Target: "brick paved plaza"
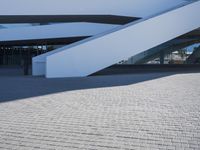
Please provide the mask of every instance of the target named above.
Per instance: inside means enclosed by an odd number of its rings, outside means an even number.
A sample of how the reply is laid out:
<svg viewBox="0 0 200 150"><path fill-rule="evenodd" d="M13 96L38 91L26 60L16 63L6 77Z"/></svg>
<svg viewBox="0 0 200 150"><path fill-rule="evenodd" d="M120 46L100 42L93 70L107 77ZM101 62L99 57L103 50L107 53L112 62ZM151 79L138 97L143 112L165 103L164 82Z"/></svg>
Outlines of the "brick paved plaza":
<svg viewBox="0 0 200 150"><path fill-rule="evenodd" d="M14 76L0 76L0 149L4 150L8 149L25 150L33 149L38 150L69 150L73 149L84 150L105 150L156 149L178 149L182 150L193 149L200 150L200 73L185 73L181 74L173 73L150 73L148 74L123 75L90 77L84 78L54 79L49 80L41 78Z"/></svg>

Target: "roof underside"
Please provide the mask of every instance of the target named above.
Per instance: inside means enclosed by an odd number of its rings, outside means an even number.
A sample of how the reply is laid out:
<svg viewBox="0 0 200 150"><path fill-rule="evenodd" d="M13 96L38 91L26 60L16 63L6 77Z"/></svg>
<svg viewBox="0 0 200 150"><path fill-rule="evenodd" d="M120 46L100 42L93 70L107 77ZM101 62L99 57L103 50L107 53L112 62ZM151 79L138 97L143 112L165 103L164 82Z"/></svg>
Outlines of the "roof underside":
<svg viewBox="0 0 200 150"><path fill-rule="evenodd" d="M152 0L147 4L147 0L118 0L116 3L116 0L86 0L82 1L78 0L58 0L60 1L38 0L31 1L23 0L1 0L0 11L0 23L30 23L37 22L35 23L46 22L61 22L68 21L66 22L73 21L77 19L82 21L93 20L98 20L99 23L102 18L108 22L114 18L121 16L125 18L118 20L124 20L121 22L125 22L133 17L140 18L144 18L164 11L177 6L186 2L185 0Z"/></svg>

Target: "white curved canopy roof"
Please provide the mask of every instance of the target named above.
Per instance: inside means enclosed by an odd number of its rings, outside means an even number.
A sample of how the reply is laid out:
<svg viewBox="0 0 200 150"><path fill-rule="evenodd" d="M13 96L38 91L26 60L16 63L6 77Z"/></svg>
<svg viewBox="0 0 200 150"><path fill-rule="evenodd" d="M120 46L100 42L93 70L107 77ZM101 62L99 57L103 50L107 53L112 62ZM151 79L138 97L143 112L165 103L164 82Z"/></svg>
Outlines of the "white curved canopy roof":
<svg viewBox="0 0 200 150"><path fill-rule="evenodd" d="M8 29L1 29L0 32L0 42L9 41L31 40L46 39L53 39L60 38L73 37L88 36L92 36L112 29L119 26L119 25L100 24L92 23L62 23L60 24L45 25L39 26L33 26Z"/></svg>

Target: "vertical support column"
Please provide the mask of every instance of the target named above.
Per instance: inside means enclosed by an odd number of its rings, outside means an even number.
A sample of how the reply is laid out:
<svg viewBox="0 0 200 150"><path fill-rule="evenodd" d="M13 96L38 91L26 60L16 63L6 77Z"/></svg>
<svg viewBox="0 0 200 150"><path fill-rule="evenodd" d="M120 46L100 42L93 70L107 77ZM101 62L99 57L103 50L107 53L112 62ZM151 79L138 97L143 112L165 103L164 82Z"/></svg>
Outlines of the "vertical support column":
<svg viewBox="0 0 200 150"><path fill-rule="evenodd" d="M161 51L160 54L160 64L164 64L164 61L165 55L164 51Z"/></svg>
<svg viewBox="0 0 200 150"><path fill-rule="evenodd" d="M8 56L9 54L7 46L5 49L5 57L4 55L5 59L5 65L8 65Z"/></svg>
<svg viewBox="0 0 200 150"><path fill-rule="evenodd" d="M5 58L6 60L5 56L6 58L5 54L6 56L5 47L2 47L3 52L2 50L3 59L2 57L3 61L2 59L2 65L5 65Z"/></svg>
<svg viewBox="0 0 200 150"><path fill-rule="evenodd" d="M3 50L1 46L0 49L0 65L3 65Z"/></svg>
<svg viewBox="0 0 200 150"><path fill-rule="evenodd" d="M24 75L28 75L29 73L29 59L30 55L30 51L27 47L27 49L24 49L24 67L23 65L24 69Z"/></svg>

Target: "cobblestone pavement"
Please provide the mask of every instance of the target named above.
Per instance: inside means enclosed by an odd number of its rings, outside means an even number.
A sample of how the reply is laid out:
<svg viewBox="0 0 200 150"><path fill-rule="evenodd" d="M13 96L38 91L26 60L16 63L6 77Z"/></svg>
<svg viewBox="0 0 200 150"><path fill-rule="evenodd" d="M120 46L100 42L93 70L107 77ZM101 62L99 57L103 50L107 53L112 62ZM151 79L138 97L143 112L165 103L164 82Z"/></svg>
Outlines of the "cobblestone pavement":
<svg viewBox="0 0 200 150"><path fill-rule="evenodd" d="M109 150L152 149L181 149L193 149L200 150L200 73L176 74L164 74L127 75L80 78L53 80L49 80L41 78L23 77L1 77L0 80L0 149L4 150L8 149L25 150L34 149L38 150L42 149L51 150L69 150L73 149L84 150ZM61 86L66 86L60 91L56 90L53 92L52 88L59 88L59 82ZM36 93L43 89L47 91L48 87L52 93ZM78 88L78 82L82 87ZM12 96L17 94L19 97ZM30 94L35 92L34 96ZM114 82L118 84L110 84ZM74 88L66 88L71 86ZM89 85L94 84L94 86Z"/></svg>

